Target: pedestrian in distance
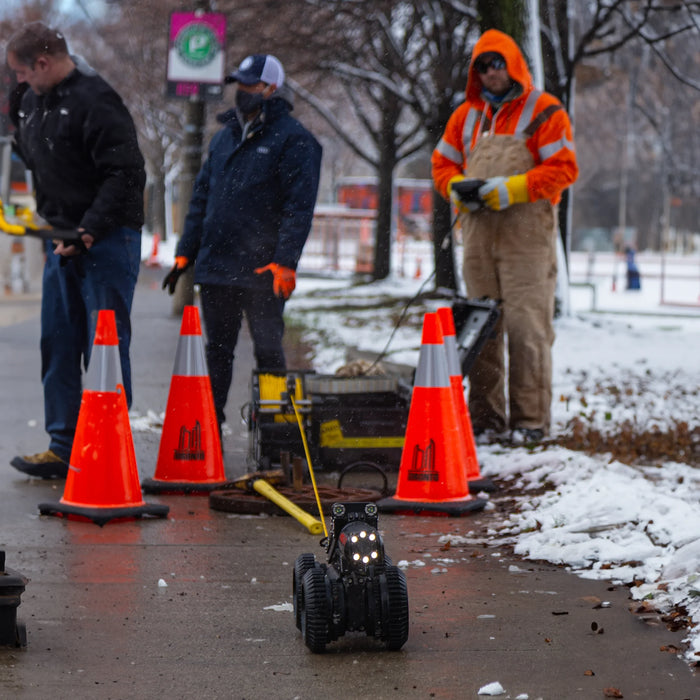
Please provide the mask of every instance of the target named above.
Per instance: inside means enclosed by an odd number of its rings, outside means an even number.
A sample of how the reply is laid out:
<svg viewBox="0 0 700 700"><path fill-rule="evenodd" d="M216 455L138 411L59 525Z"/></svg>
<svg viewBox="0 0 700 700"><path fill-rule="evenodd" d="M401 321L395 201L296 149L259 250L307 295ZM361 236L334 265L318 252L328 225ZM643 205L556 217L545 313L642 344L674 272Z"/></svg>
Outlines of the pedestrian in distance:
<svg viewBox="0 0 700 700"><path fill-rule="evenodd" d="M172 294L182 272L194 263L194 282L199 285L203 319L207 337L206 356L219 428L225 420L224 411L232 379L234 354L242 321L244 315L253 341L256 364L259 370L285 370L286 362L283 349L284 305L296 286L296 268L310 230L319 182L322 149L316 138L291 115L292 103L281 62L269 53L247 56L225 82L236 86L235 107L218 116L223 128L213 136L206 159L196 178L182 236L176 248L175 264L162 283Z"/></svg>
<svg viewBox="0 0 700 700"><path fill-rule="evenodd" d="M14 34L6 44L6 62L17 78L18 88L13 94L14 148L32 173L38 214L56 229L78 231L79 239L46 241L41 308L41 375L44 393L45 425L49 438L48 450L32 455L15 457L10 464L24 473L41 478L66 477L82 396L82 373L89 363L99 309L115 311L122 375L127 404L131 404L131 377L129 351L131 334L130 313L140 262L145 172L134 123L119 94L81 58L70 54L64 34L40 22L29 23Z"/></svg>
<svg viewBox="0 0 700 700"><path fill-rule="evenodd" d="M565 109L553 95L536 89L523 54L511 37L497 30L488 30L478 39L471 55L465 101L455 109L432 156L432 175L437 191L458 206L464 245L464 278L469 296L484 297L501 300L501 315L493 337L486 343L469 373L469 409L475 435L480 442L508 435L514 444L536 443L549 433L551 419L553 319L557 267L556 258L557 206L563 191L577 179L578 171L571 125ZM464 178L479 180L476 201L460 197L460 189L469 183ZM506 339L508 364L506 379Z"/></svg>

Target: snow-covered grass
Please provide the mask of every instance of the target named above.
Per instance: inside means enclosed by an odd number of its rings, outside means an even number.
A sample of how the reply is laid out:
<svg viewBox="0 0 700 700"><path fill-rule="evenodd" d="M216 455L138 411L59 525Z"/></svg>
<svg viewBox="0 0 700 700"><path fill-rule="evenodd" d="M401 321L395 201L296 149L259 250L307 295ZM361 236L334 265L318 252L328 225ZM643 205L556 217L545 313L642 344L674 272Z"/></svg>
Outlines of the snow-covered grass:
<svg viewBox="0 0 700 700"><path fill-rule="evenodd" d="M565 565L578 576L609 580L629 585L631 595L643 607L665 613L675 611L688 616L686 660L696 664L700 659L700 380L700 309L697 305L699 279L673 280L672 289L683 305L664 304L660 278L646 275L641 255L642 290L624 292L621 276L614 288L607 276L596 277L591 285L571 288L570 314L555 321L552 442L533 449L477 445L482 474L502 485L516 504L488 535L494 542L509 543L520 556ZM297 288L286 309L289 320L305 327L304 340L314 347L314 368L330 374L346 362L348 347L378 353L389 347L385 360L415 367L419 356L422 316L446 302L422 296L406 308L430 273L428 252L424 253L421 277L395 277L373 284L353 285L351 280L299 276ZM452 532L451 537L474 541L466 520L463 534ZM686 269L700 269L698 256L681 261ZM173 250L161 251L169 268ZM146 258L151 250L145 242Z"/></svg>

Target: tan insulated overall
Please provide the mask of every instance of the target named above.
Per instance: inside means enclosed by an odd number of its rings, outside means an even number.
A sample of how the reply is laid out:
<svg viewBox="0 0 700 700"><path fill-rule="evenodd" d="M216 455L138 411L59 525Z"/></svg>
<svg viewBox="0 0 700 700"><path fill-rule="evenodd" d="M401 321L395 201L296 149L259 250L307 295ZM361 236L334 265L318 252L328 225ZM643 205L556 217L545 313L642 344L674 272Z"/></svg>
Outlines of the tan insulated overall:
<svg viewBox="0 0 700 700"><path fill-rule="evenodd" d="M543 429L546 435L550 428L551 384L552 375L551 348L554 339L553 320L556 277L556 211L548 200L540 200L532 203L513 205L501 211L483 210L462 215L464 243L464 275L468 295L473 298L486 297L502 300L501 315L493 338L486 343L470 371L469 411L476 433L489 428L501 432L506 429ZM484 134L477 142L468 159L467 177L487 178L500 175L507 176L525 172L533 167L533 159L523 140L513 135ZM508 342L508 388L510 421L506 409L504 344Z"/></svg>

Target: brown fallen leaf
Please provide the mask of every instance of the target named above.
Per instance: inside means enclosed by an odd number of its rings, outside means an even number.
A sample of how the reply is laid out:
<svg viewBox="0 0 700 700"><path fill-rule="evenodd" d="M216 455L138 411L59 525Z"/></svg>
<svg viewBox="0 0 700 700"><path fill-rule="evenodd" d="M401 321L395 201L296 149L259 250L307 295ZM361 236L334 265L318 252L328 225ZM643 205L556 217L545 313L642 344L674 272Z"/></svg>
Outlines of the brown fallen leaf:
<svg viewBox="0 0 700 700"><path fill-rule="evenodd" d="M604 696L610 698L623 698L624 696L618 688L612 687L608 687L603 690Z"/></svg>
<svg viewBox="0 0 700 700"><path fill-rule="evenodd" d="M587 669L589 670L584 671L584 675L587 676L595 676L595 674L593 670Z"/></svg>

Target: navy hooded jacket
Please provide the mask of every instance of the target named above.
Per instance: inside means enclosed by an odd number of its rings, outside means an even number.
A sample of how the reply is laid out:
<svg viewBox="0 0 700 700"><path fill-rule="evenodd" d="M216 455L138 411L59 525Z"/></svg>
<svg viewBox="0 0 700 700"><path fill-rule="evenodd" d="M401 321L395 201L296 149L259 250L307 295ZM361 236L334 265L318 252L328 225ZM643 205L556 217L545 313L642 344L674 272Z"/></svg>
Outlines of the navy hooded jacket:
<svg viewBox="0 0 700 700"><path fill-rule="evenodd" d="M292 269L296 268L311 227L319 181L322 148L314 136L289 114L292 108L289 102L278 94L265 101L262 113L243 139L243 130L234 109L218 117L226 125L212 138L206 160L196 179L181 239L175 254L196 262L195 283L250 287L269 283L269 279L254 273L255 269L273 262Z"/></svg>

